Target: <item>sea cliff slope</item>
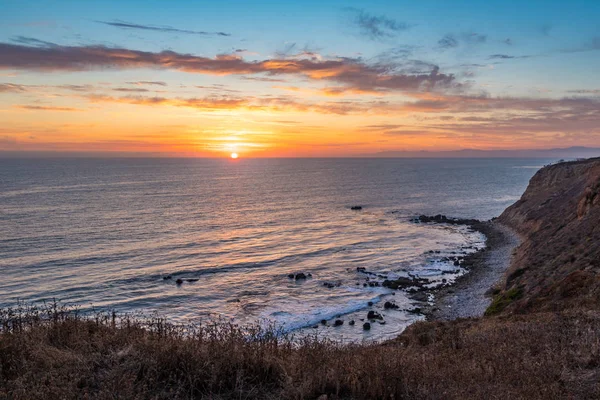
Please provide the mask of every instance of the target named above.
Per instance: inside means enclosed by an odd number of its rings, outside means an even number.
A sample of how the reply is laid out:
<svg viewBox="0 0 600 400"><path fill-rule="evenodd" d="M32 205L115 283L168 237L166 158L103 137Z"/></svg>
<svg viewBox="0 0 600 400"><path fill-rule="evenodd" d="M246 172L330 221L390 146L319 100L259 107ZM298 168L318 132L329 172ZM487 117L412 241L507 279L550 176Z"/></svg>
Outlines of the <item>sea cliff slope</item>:
<svg viewBox="0 0 600 400"><path fill-rule="evenodd" d="M521 199L504 211L497 220L517 231L524 239L514 255L512 264L507 272L502 292L498 296L489 313L502 312L554 311L569 309L598 309L600 305L600 158L560 163L544 167L533 176Z"/></svg>

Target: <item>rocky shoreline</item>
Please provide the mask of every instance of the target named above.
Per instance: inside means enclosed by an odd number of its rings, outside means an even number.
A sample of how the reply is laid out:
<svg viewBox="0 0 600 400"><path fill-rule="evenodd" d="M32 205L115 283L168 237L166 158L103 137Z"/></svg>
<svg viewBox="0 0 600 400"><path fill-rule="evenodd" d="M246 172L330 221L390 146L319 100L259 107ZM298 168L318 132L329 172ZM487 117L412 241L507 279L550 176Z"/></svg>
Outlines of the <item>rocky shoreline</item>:
<svg viewBox="0 0 600 400"><path fill-rule="evenodd" d="M467 225L472 229L481 233L486 237L486 247L463 257L460 265L469 271L461 276L451 285L439 287L429 291L434 297L434 301L421 309L421 313L425 315L427 320L453 320L458 318L481 317L491 302L493 296L497 291L496 287L501 281L510 264L514 249L520 244L521 238L510 228L494 220L488 221L449 219L444 216L426 217L419 217L420 222L437 223L445 223Z"/></svg>

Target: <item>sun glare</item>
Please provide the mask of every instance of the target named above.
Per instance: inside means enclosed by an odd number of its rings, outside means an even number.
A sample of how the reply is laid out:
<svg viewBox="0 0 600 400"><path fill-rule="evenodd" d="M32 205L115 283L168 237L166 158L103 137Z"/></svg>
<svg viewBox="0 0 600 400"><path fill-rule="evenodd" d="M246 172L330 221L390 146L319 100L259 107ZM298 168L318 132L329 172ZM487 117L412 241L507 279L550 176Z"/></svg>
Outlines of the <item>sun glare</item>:
<svg viewBox="0 0 600 400"><path fill-rule="evenodd" d="M230 157L233 159L237 159L238 158L238 154L234 152L235 153L231 153Z"/></svg>

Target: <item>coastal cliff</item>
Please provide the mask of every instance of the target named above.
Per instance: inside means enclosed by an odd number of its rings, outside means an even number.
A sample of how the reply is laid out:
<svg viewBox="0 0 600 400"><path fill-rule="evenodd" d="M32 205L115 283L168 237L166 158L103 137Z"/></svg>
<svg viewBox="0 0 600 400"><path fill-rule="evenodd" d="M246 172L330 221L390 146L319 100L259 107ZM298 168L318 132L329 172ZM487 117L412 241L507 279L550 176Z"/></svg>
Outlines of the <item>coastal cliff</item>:
<svg viewBox="0 0 600 400"><path fill-rule="evenodd" d="M498 221L517 231L525 239L517 249L500 293L487 313L508 312L521 313L533 311L553 311L577 308L598 310L600 302L600 158L569 162L547 166L536 173L520 200L503 212Z"/></svg>

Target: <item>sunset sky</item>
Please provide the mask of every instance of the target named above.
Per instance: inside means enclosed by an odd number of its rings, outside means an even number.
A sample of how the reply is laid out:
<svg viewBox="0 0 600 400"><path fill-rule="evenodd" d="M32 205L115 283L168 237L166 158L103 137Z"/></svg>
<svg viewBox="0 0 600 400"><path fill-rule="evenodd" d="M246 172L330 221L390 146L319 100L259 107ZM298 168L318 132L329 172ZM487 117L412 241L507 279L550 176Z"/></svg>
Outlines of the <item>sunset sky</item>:
<svg viewBox="0 0 600 400"><path fill-rule="evenodd" d="M56 1L0 0L0 151L113 152L220 157L236 151L241 157L350 156L397 150L512 149L582 146L600 147L600 1L475 1L250 1Z"/></svg>

